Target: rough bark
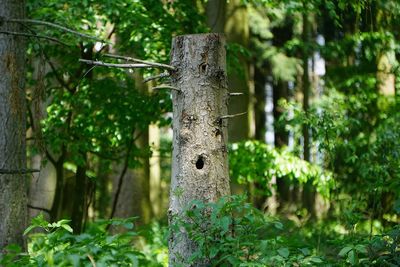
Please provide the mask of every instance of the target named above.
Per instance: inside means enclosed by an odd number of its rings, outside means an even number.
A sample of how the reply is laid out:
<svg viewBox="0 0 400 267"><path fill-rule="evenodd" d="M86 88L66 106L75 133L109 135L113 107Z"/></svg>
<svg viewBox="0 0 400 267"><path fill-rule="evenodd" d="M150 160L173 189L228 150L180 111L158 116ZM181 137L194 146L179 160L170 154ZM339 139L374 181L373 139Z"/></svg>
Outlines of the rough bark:
<svg viewBox="0 0 400 267"><path fill-rule="evenodd" d="M0 131L0 169L20 170L26 168L26 146L25 142L26 128L26 116L25 93L24 89L25 71L24 67L25 61L25 41L20 37L0 34L0 120L1 124ZM23 235L22 234L26 225L27 215L27 176L24 174L0 174L0 252L7 245L12 243L24 245ZM0 0L0 17L11 18L24 18L25 12L25 2L12 0ZM22 30L19 24L1 23L0 30L17 32Z"/></svg>
<svg viewBox="0 0 400 267"><path fill-rule="evenodd" d="M221 34L180 35L173 40L171 56L171 64L177 69L172 76L173 85L180 91L173 92L173 136L172 173L171 185L170 204L168 213L170 225L174 223L174 218L182 214L184 207L192 200L196 199L208 202L216 201L219 197L230 194L227 149L227 121L222 116L227 115L227 109L229 96L226 82L224 38ZM169 241L170 257L169 262L171 266L175 266L187 259L195 249L194 245L184 233L180 237L174 232ZM201 266L200 262L193 266Z"/></svg>

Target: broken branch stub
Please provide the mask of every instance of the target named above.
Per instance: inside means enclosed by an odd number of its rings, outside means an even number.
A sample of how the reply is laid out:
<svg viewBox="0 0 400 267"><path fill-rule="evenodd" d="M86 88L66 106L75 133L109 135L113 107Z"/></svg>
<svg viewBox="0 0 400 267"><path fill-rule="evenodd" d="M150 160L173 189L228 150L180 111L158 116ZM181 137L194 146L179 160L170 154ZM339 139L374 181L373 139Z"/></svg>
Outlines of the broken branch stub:
<svg viewBox="0 0 400 267"><path fill-rule="evenodd" d="M226 71L225 39L223 35L213 33L179 36L174 38L172 43L171 64L175 69L171 74L172 86L180 91L172 91L173 101L173 147L171 187L169 213L169 222L173 225L175 217L181 215L185 206L193 200L199 200L207 202L213 202L223 196L230 194L228 163L227 152L227 121L218 119L228 113L228 103L229 95L227 86ZM194 246L185 233L179 235L172 233L169 243L170 253L170 266L184 264L184 260L189 258L194 250ZM202 266L202 262L195 266Z"/></svg>

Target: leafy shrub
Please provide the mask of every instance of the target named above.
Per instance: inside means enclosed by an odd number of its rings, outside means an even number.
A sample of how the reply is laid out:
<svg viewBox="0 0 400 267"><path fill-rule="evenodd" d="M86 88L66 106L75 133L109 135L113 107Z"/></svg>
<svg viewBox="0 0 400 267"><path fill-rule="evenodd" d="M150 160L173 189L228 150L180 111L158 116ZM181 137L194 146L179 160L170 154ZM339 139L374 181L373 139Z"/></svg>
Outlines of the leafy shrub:
<svg viewBox="0 0 400 267"><path fill-rule="evenodd" d="M90 266L95 262L96 266L139 266L148 263L142 253L134 249L133 244L134 239L138 234L132 230L133 226L132 219L102 221L90 226L86 232L78 235L72 235L73 230L68 224L69 220L64 220L54 223L49 223L45 221L42 215L33 219L31 224L24 233L27 234L37 228L39 232L29 235L28 253L21 253L21 249L15 246L8 247L8 254L4 255L0 260L0 266ZM108 234L106 228L108 224L125 228L127 231L113 235Z"/></svg>
<svg viewBox="0 0 400 267"><path fill-rule="evenodd" d="M292 154L286 149L279 150L259 141L243 141L243 142L232 144L230 148L230 155L229 159L230 169L230 176L236 181L241 184L255 182L263 188L263 192L257 192L269 196L271 191L270 184L272 177L281 178L288 178L293 181L304 183L311 180L321 194L327 197L334 184L332 176L330 172L324 170L318 166L307 162Z"/></svg>
<svg viewBox="0 0 400 267"><path fill-rule="evenodd" d="M187 234L190 239L195 243L196 249L190 258L186 259L183 266L189 266L195 262L205 262L210 263L210 266L284 266L288 265L315 266L324 261L321 258L313 255L310 249L306 248L297 249L288 247L287 244L281 242L280 236L283 230L283 224L277 220L265 217L263 213L256 209L251 205L245 202L245 196L231 196L222 198L215 203L205 203L198 201L191 202L186 209L183 215L177 219L171 229L176 234L177 238L182 238ZM205 216L209 219L205 220Z"/></svg>

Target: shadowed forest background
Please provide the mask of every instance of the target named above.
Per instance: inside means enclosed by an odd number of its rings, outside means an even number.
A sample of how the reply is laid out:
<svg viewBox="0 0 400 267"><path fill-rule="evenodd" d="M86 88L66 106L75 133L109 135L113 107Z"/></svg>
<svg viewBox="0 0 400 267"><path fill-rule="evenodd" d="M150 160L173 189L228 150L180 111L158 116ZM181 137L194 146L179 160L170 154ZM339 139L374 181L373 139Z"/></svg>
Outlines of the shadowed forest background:
<svg viewBox="0 0 400 267"><path fill-rule="evenodd" d="M400 3L396 0L164 0L72 0L27 1L21 6L26 12L26 20L19 21L3 14L0 0L0 40L10 38L24 43L25 58L24 71L13 71L24 75L26 95L17 108L26 118L26 171L12 174L24 178L14 188L0 183L0 209L13 211L18 203L6 200L26 185L26 209L19 209L21 220L11 227L0 219L0 230L15 231L15 238L0 240L0 266L168 266L168 242L171 232L184 230L197 247L191 257L181 260L181 266L400 266L400 111L399 107ZM235 115L228 119L228 139L229 171L232 196L223 197L215 203L190 202L184 216L167 225L169 193L178 195L182 192L170 192L172 139L172 99L170 90L154 88L161 84L169 86L168 70L113 68L86 64L78 59L126 64L126 58L114 58L113 54L169 64L172 37L179 35L210 32L224 33L226 38L228 92L239 94L230 98L228 114ZM4 168L8 153L18 154L7 150L0 158L0 180L10 174ZM0 41L0 57L10 70L14 66L3 52ZM55 23L74 31L49 26L38 21ZM9 123L1 113L0 128ZM8 25L18 25L18 30L10 30Z"/></svg>

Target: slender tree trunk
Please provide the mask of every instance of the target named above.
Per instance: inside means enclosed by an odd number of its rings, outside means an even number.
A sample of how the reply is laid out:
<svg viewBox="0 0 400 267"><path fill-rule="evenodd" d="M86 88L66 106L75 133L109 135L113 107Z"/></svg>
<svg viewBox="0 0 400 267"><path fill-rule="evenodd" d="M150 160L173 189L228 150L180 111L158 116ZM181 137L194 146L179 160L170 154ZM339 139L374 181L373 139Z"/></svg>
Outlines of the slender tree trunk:
<svg viewBox="0 0 400 267"><path fill-rule="evenodd" d="M206 7L207 19L207 23L210 28L211 32L219 33L223 33L224 31L225 22L226 6L226 0L208 0L207 3Z"/></svg>
<svg viewBox="0 0 400 267"><path fill-rule="evenodd" d="M28 200L29 206L28 219L35 217L41 213L44 213L46 220L50 219L50 215L49 212L52 204L55 185L55 177L56 179L55 169L53 165L49 163L49 164L42 165L42 161L43 159L41 155L36 155L31 158L30 162L33 169L41 169L40 173L33 174L29 186L29 195Z"/></svg>
<svg viewBox="0 0 400 267"><path fill-rule="evenodd" d="M277 80L273 86L273 104L274 106L273 111L275 124L274 131L274 141L275 147L280 148L288 145L289 134L285 128L277 124L283 113L283 109L279 105L279 100L284 99L289 100L289 89L287 81ZM277 191L279 195L279 209L281 210L286 208L290 204L291 194L290 186L291 182L288 178L282 177L276 180L277 186Z"/></svg>
<svg viewBox="0 0 400 267"><path fill-rule="evenodd" d="M303 43L303 51L302 55L303 65L303 74L302 78L303 96L303 110L307 113L309 109L309 105L311 89L311 85L310 78L308 62L309 62L310 53L311 25L309 19L309 14L306 10L303 13L303 31L302 35ZM315 191L311 181L305 184L303 188L302 198L304 207L308 210L311 216L314 217L315 215ZM304 160L310 162L311 158L310 149L310 130L308 125L303 125L303 156Z"/></svg>
<svg viewBox="0 0 400 267"><path fill-rule="evenodd" d="M150 176L149 155L144 155L140 158L141 166L132 171L133 177L133 187L129 190L134 192L131 196L133 205L133 216L139 216L138 222L141 224L148 224L153 216L152 208L150 200ZM142 150L148 150L149 141L148 128L146 127L141 135L138 139L136 143L138 148Z"/></svg>
<svg viewBox="0 0 400 267"><path fill-rule="evenodd" d="M53 202L52 205L50 212L51 221L56 221L60 218L60 214L62 207L63 194L64 184L64 168L63 166L64 160L60 160L56 162L55 166L54 166L56 170L56 183Z"/></svg>
<svg viewBox="0 0 400 267"><path fill-rule="evenodd" d="M170 224L174 224L176 216L182 215L182 211L190 201L196 199L208 202L216 201L217 199L230 193L227 151L227 121L223 116L227 115L227 108L229 96L226 82L224 38L221 34L200 34L175 37L172 46L171 63L177 70L172 76L172 82L179 91L173 91L173 135L172 176L171 183L170 204L168 214ZM194 245L183 232L183 238L178 238L176 233L172 233L169 243L170 255L169 262L170 266L176 266L188 258L194 250ZM202 266L203 263L197 263L193 266Z"/></svg>
<svg viewBox="0 0 400 267"><path fill-rule="evenodd" d="M109 189L110 183L110 173L109 162L101 158L99 160L97 175L96 198L95 205L95 210L97 210L99 214L98 217L102 219L108 218L109 214L109 209L111 201L111 193Z"/></svg>
<svg viewBox="0 0 400 267"><path fill-rule="evenodd" d="M258 67L254 64L254 75L255 97L255 103L254 107L255 111L255 139L259 140L263 142L265 141L265 137L267 129L266 128L266 119L267 121L265 109L266 103L266 74Z"/></svg>
<svg viewBox="0 0 400 267"><path fill-rule="evenodd" d="M26 132L26 114L24 83L25 79L25 41L20 37L0 34L0 121L1 125L0 130L0 169L6 169L14 171L22 170L26 168L26 144L25 140ZM27 214L27 175L20 173L12 174L0 174L0 253L6 245L14 243L20 245L24 245L23 232L26 226ZM0 17L22 19L25 15L25 1L0 0ZM17 32L22 30L19 24L0 23L0 29L4 31L10 31Z"/></svg>
<svg viewBox="0 0 400 267"><path fill-rule="evenodd" d="M247 114L233 118L228 125L229 139L230 142L236 142L251 138L254 138L254 109L253 105L254 91L250 91L251 87L249 83L249 64L247 59L242 55L235 55L239 57L239 66L230 66L233 70L228 73L228 84L231 92L240 92L244 94L239 97L232 98L229 107L229 113L232 114L247 112ZM250 33L247 4L245 6L241 0L231 0L227 3L226 10L225 33L228 42L241 45L245 48L248 48L249 42L249 31Z"/></svg>
<svg viewBox="0 0 400 267"><path fill-rule="evenodd" d="M152 206L151 208L153 212L154 218L160 219L164 212L162 204L162 191L161 178L160 145L160 130L157 125L149 125L149 143L152 148L152 155L149 160L149 172L150 194L150 202Z"/></svg>
<svg viewBox="0 0 400 267"><path fill-rule="evenodd" d="M289 133L284 126L279 124L278 121L280 120L284 110L278 104L281 99L289 100L289 84L287 80L283 80L279 78L275 79L272 85L273 89L273 105L274 127L274 144L277 149L288 145L289 137ZM279 210L281 211L287 208L293 204L291 200L291 194L293 190L297 189L298 186L285 177L279 177L276 181L279 205ZM285 46L287 42L293 38L293 20L291 17L287 16L283 25L273 28L272 31L274 37L272 41L273 45L281 49Z"/></svg>
<svg viewBox="0 0 400 267"><path fill-rule="evenodd" d="M73 205L71 216L72 221L71 225L75 233L81 233L83 229L83 221L85 217L87 205L87 200L88 198L87 193L88 183L86 173L86 154L85 157L85 163L82 165L77 167L75 178Z"/></svg>

